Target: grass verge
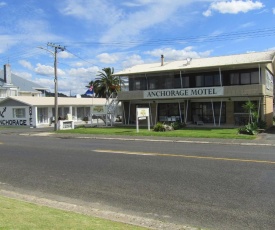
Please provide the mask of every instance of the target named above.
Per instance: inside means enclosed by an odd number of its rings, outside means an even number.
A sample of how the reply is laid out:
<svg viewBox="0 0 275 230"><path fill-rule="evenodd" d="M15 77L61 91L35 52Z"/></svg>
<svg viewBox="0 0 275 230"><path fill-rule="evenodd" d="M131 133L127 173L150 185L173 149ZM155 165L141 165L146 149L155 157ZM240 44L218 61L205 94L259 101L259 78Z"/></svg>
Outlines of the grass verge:
<svg viewBox="0 0 275 230"><path fill-rule="evenodd" d="M146 228L139 227L120 223L98 218L92 217L71 212L65 211L60 210L39 205L33 204L4 197L0 195L0 229L38 229L42 230L55 229L55 230L62 229L90 229L105 230L109 229L120 230L141 230Z"/></svg>
<svg viewBox="0 0 275 230"><path fill-rule="evenodd" d="M122 127L79 127L72 130L59 130L58 133L67 133L84 134L107 135L116 135L139 136L149 136L162 137L197 138L211 138L234 139L255 139L257 136L247 135L242 135L238 134L238 128L229 128L225 129L221 128L186 128L179 130L170 131L164 132L158 132L150 131L143 127L139 129L139 133L138 134L135 127Z"/></svg>

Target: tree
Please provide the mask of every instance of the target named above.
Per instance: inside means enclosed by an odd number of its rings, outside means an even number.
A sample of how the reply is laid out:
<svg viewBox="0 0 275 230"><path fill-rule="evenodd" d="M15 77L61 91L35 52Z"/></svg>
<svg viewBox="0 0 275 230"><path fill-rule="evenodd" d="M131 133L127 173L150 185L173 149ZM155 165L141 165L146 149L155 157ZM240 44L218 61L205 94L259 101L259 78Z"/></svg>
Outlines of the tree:
<svg viewBox="0 0 275 230"><path fill-rule="evenodd" d="M249 117L248 122L249 123L257 122L258 120L258 115L256 106L253 102L249 101L247 101L243 106L244 110L249 113Z"/></svg>
<svg viewBox="0 0 275 230"><path fill-rule="evenodd" d="M97 77L94 83L94 88L95 86L97 90L96 95L98 97L108 97L114 92L115 92L119 91L120 87L120 82L119 77L115 76L113 76L114 70L114 68L106 67L108 68L103 68L102 71L99 71L98 78Z"/></svg>

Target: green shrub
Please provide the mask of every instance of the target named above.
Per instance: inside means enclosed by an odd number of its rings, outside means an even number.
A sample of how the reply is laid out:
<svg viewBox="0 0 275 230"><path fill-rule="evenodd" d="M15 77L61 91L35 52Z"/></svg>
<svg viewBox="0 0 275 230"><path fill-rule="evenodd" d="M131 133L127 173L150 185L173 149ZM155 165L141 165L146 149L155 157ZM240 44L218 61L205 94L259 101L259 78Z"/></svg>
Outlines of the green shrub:
<svg viewBox="0 0 275 230"><path fill-rule="evenodd" d="M258 127L257 123L253 122L251 124L250 122L247 126L246 124L245 126L238 129L238 133L241 134L256 135L258 132Z"/></svg>
<svg viewBox="0 0 275 230"><path fill-rule="evenodd" d="M267 125L265 121L261 120L260 119L257 123L258 128L261 129L266 129L267 127Z"/></svg>
<svg viewBox="0 0 275 230"><path fill-rule="evenodd" d="M171 123L171 127L172 126L174 130L177 130L185 127L186 125L185 124L178 121Z"/></svg>
<svg viewBox="0 0 275 230"><path fill-rule="evenodd" d="M166 131L163 123L158 122L153 128L153 131L158 132L162 132Z"/></svg>

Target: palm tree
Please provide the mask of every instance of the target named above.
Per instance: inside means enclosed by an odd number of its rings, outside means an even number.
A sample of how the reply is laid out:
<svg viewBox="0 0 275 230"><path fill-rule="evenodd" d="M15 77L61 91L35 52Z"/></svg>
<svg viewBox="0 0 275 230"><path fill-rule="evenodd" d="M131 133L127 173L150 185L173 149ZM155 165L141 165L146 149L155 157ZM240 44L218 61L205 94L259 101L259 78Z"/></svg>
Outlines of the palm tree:
<svg viewBox="0 0 275 230"><path fill-rule="evenodd" d="M99 71L98 78L97 77L94 83L96 85L98 92L97 90L98 97L109 97L113 92L117 92L120 88L120 82L119 77L115 76L113 76L114 70L114 68L106 67L108 68L103 68L102 71Z"/></svg>

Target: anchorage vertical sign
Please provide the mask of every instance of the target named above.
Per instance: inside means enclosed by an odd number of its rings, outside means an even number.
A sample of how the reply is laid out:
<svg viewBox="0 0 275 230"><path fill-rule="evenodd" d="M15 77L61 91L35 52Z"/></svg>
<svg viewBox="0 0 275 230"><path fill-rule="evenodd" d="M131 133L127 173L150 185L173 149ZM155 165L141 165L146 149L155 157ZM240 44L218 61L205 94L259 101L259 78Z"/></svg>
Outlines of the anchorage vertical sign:
<svg viewBox="0 0 275 230"><path fill-rule="evenodd" d="M209 87L205 88L194 88L178 89L158 90L150 90L144 91L144 98L149 99L168 98L182 98L186 97L190 98L195 97L203 97L210 96L208 97L220 96L224 95L224 88L222 87Z"/></svg>

